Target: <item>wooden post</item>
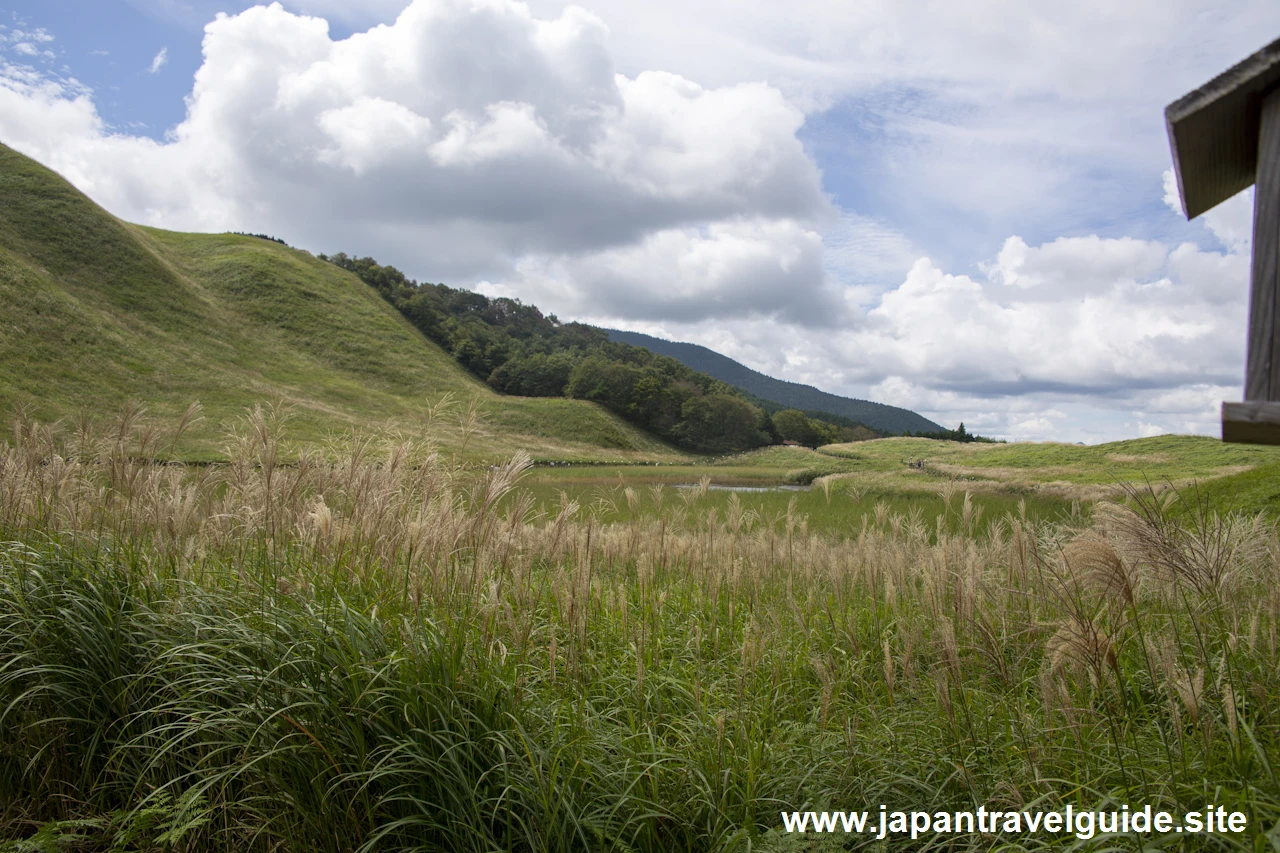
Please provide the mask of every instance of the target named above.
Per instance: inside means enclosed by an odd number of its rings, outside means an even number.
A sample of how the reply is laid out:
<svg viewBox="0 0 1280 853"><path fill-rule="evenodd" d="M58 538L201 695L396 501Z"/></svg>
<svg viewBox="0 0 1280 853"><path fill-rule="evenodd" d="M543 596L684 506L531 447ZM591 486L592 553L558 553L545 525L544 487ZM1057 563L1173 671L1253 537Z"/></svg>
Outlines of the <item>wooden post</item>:
<svg viewBox="0 0 1280 853"><path fill-rule="evenodd" d="M1280 445L1280 40L1276 41L1166 108L1166 117L1181 201L1189 219L1195 217L1252 184L1256 185L1244 402L1222 404L1223 441Z"/></svg>
<svg viewBox="0 0 1280 853"><path fill-rule="evenodd" d="M1255 191L1248 342L1244 402L1223 404L1223 437L1226 442L1280 444L1280 358L1280 91L1272 91L1264 97L1260 112Z"/></svg>
<svg viewBox="0 0 1280 853"><path fill-rule="evenodd" d="M1255 199L1252 258L1250 328L1245 400L1280 401L1280 372L1275 369L1280 363L1280 339L1277 313L1280 309L1280 225L1280 91L1273 91L1264 99L1260 116L1259 143Z"/></svg>

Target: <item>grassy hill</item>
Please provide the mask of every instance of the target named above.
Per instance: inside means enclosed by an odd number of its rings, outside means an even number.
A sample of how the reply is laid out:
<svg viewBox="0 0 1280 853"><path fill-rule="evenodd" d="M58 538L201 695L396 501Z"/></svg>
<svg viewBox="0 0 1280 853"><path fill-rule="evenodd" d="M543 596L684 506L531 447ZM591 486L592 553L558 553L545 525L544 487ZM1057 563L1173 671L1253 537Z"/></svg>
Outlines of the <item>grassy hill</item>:
<svg viewBox="0 0 1280 853"><path fill-rule="evenodd" d="M1147 479L1156 484L1167 479L1185 486L1185 481L1222 476L1280 460L1280 448L1255 445L1229 444L1208 436L1163 435L1088 446L1053 442L997 444L943 442L924 439L897 438L822 447L822 453L858 461L864 466L886 471L900 466L907 457L926 460L926 466L941 474L962 478L981 477L1008 482L1045 483L1055 481L1096 484Z"/></svg>
<svg viewBox="0 0 1280 853"><path fill-rule="evenodd" d="M1088 500L1118 493L1121 484L1177 487L1188 500L1206 498L1214 508L1255 512L1264 511L1280 517L1280 447L1229 444L1208 436L1164 435L1089 446L1056 443L970 444L911 438L896 438L821 447L819 453L849 462L846 475L906 489L936 489L943 481L954 480L963 488L977 490L1051 492ZM924 469L907 467L907 459L925 461Z"/></svg>
<svg viewBox="0 0 1280 853"><path fill-rule="evenodd" d="M0 419L25 404L37 418L75 420L84 412L105 420L131 401L143 403L152 415L174 421L196 399L206 414L183 447L188 458L217 456L227 424L257 402L282 401L292 409L291 436L304 441L356 427L418 429L425 408L448 394L461 401L478 400L483 420L471 444L497 456L524 449L536 457L621 460L674 458L673 450L595 405L579 401L498 396L465 371L352 274L281 244L248 236L182 234L128 224L108 214L54 172L0 144L0 328ZM462 444L460 430L436 423L436 433L445 446Z"/></svg>
<svg viewBox="0 0 1280 853"><path fill-rule="evenodd" d="M635 332L607 330L611 340L637 345L676 359L693 369L740 388L761 399L806 412L827 412L894 434L913 432L941 432L943 427L910 410L890 405L838 396L809 386L770 377L705 347L689 343L673 342Z"/></svg>

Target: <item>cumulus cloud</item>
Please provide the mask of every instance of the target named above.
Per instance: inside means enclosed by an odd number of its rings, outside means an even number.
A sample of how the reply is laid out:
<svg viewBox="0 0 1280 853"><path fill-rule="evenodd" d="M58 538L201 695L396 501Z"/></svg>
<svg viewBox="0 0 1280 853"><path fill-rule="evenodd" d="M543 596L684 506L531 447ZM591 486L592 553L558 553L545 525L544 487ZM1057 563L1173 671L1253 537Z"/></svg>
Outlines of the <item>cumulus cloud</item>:
<svg viewBox="0 0 1280 853"><path fill-rule="evenodd" d="M1111 288L1118 280L1134 281L1149 277L1163 266L1168 250L1159 243L1128 238L1106 239L1091 235L1086 237L1060 238L1033 250L1018 236L1011 236L1005 242L994 264L982 264L984 271L993 281L1027 291L1036 287L1056 298L1066 286L1076 293L1094 293Z"/></svg>
<svg viewBox="0 0 1280 853"><path fill-rule="evenodd" d="M1020 231L1030 239L1091 230L1095 219L1135 210L1143 182L1168 159L1161 107L1264 44L1263 34L1280 29L1280 6L1270 0L1238 0L1227 7L1215 0L1082 0L1072 3L1026 3L1019 0L981 0L949 5L926 0L834 4L820 0L708 0L692 4L678 0L594 0L589 4L616 32L610 51L624 74L659 67L713 87L766 78L809 115L824 114L805 134L822 146L821 162L856 169L858 190L874 194L877 214L890 213L921 242L936 244L950 235L963 246L981 226L996 227L985 239ZM538 14L555 15L578 0L529 0ZM378 5L348 4L347 15L395 8L398 0L379 0ZM336 0L290 0L296 6L342 13Z"/></svg>
<svg viewBox="0 0 1280 853"><path fill-rule="evenodd" d="M998 393L1052 389L1105 391L1111 388L1182 381L1188 374L1204 377L1206 369L1221 376L1222 362L1209 367L1203 363L1206 348L1243 322L1242 304L1233 310L1208 312L1195 282L1173 282L1165 277L1152 278L1148 257L1133 258L1133 267L1115 274L1104 284L1089 274L1114 263L1105 240L1056 259L1060 247L1054 244L1027 250L1029 265L1042 264L1042 257L1057 260L1060 279L1053 295L1037 294L1035 299L1002 296L990 283L942 271L926 258L915 263L902 286L886 294L870 314L871 328L853 339L882 371L926 379L935 387Z"/></svg>
<svg viewBox="0 0 1280 853"><path fill-rule="evenodd" d="M1169 157L1161 108L1261 46L1280 28L1280 5L1268 0L1239 0L1227 6L1213 0L1083 0L1071 3L1026 3L1019 0L974 0L958 5L919 0L835 4L818 0L708 0L693 4L676 0L595 0L590 5L621 34L614 50L622 69L662 67L712 86L742 79L768 79L810 115L836 108L805 132L822 147L821 163L853 171L859 192L874 194L875 211L932 249L972 246L976 236L984 240L978 256L988 253L986 241L1016 232L1035 240L1096 230L1099 218L1114 221L1145 206L1150 171L1162 169ZM550 12L576 0L529 0L534 8Z"/></svg>
<svg viewBox="0 0 1280 853"><path fill-rule="evenodd" d="M821 236L795 221L754 219L719 222L706 227L661 230L627 246L547 259L530 259L517 265L515 283L506 284L506 292L546 296L572 314L612 315L639 320L693 321L710 316L722 320L763 314L804 327L825 327L849 321L839 290L824 279Z"/></svg>
<svg viewBox="0 0 1280 853"><path fill-rule="evenodd" d="M989 396L1004 394L1060 394L1131 399L1151 389L1166 391L1187 386L1229 386L1236 380L1243 358L1247 257L1238 253L1203 252L1188 243L1171 248L1157 242L1098 238L1060 239L1033 247L1011 236L993 263L985 265L986 281L945 272L926 259L916 262L901 286L887 293L869 315L875 322L849 339L850 350L862 353L881 370L938 390Z"/></svg>
<svg viewBox="0 0 1280 853"><path fill-rule="evenodd" d="M1138 435L1141 437L1152 437L1165 434L1167 431L1159 425L1138 421Z"/></svg>
<svg viewBox="0 0 1280 853"><path fill-rule="evenodd" d="M1013 235L993 258L979 265L981 277L946 271L927 257L914 261L899 285L882 292L856 328L813 334L801 326L745 320L708 324L614 322L659 336L702 343L765 372L839 393L906 406L952 427L963 420L969 430L1016 440L1042 440L1070 435L1097 442L1150 431L1216 433L1220 401L1240 398L1248 274L1248 254L1202 250L1189 243L1174 246L1128 238L1061 238L1035 246Z"/></svg>
<svg viewBox="0 0 1280 853"><path fill-rule="evenodd" d="M625 307L640 316L703 317L725 309L819 321L842 306L823 270L817 224L835 217L815 165L795 135L804 117L772 86L751 82L709 89L668 71L616 74L601 19L576 6L542 18L514 0L417 0L392 23L334 41L325 20L291 13L277 4L219 17L205 28L203 63L196 75L186 118L161 142L108 134L90 99L48 81L9 86L5 95L16 109L0 114L0 134L70 177L115 213L169 227L271 231L318 250L368 253L423 277L462 283L568 274L577 303Z"/></svg>

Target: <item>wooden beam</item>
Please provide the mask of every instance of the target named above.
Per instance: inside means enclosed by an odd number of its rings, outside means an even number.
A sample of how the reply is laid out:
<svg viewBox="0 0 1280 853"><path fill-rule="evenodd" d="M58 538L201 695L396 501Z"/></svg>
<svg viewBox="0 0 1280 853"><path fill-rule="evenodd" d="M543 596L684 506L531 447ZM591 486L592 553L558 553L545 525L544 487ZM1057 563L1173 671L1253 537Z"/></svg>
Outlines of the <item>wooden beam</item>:
<svg viewBox="0 0 1280 853"><path fill-rule="evenodd" d="M1254 183L1258 154L1258 125L1261 102L1266 94L1280 84L1280 41L1278 39L1166 108L1166 122L1181 201L1188 219L1192 219Z"/></svg>
<svg viewBox="0 0 1280 853"><path fill-rule="evenodd" d="M1280 401L1280 91L1273 91L1263 99L1259 124L1252 257L1248 346L1244 397L1246 401Z"/></svg>
<svg viewBox="0 0 1280 853"><path fill-rule="evenodd" d="M1181 203L1190 220L1251 185L1256 183L1244 403L1223 403L1222 415L1224 441L1280 445L1280 40L1275 41L1166 108L1166 119Z"/></svg>
<svg viewBox="0 0 1280 853"><path fill-rule="evenodd" d="M1275 445L1280 445L1280 402L1246 402L1242 403L1223 403L1222 410L1223 440L1227 442Z"/></svg>

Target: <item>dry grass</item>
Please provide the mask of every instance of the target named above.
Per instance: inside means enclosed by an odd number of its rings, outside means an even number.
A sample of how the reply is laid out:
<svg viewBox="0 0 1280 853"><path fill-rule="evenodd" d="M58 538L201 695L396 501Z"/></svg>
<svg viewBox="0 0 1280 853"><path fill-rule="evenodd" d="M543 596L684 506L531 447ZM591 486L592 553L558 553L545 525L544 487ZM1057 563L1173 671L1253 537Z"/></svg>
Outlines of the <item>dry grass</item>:
<svg viewBox="0 0 1280 853"><path fill-rule="evenodd" d="M1173 461L1170 454L1164 453L1140 454L1111 453L1106 456L1107 460L1115 463L1134 464L1166 464Z"/></svg>
<svg viewBox="0 0 1280 853"><path fill-rule="evenodd" d="M692 490L636 489L539 512L519 484L527 458L490 468L467 467L437 452L428 438L353 435L282 462L279 412L255 408L227 439L228 465L190 468L139 461L177 437L129 410L110 433L61 431L23 420L0 452L0 531L14 541L0 567L0 779L11 805L0 809L0 835L88 820L119 833L159 807L170 827L185 791L201 791L188 849L370 849L408 845L420 826L427 849L743 849L783 843L771 834L782 808L898 803L907 808L1002 802L1089 805L1121 800L1178 809L1214 802L1247 811L1258 844L1280 816L1280 789L1269 774L1280 730L1280 541L1260 519L1208 516L1189 526L1170 517L1171 492L1138 492L1095 511L1093 524L1035 525L1016 513L985 524L966 483L933 480L946 509L933 519L878 504L852 539L818 536L795 506L761 515L736 498L713 504L705 480ZM462 770L432 752L431 773L478 797L445 826L425 780L388 771L426 729L474 713L487 727L457 743L490 745ZM117 648L103 677L141 685L156 653L173 680L74 711L32 697L100 695L73 687L94 667L71 666L60 645L31 639L67 628L54 599L82 607L84 645ZM216 652L271 688L228 706L191 687L188 623L212 606L228 639ZM273 624L319 638L343 636L361 626L336 659L296 677L277 674L252 646L284 643ZM441 655L440 707L414 705L415 681L386 675L403 661ZM224 766L178 746L229 731L238 757ZM317 674L343 670L371 680L345 698L317 695ZM617 502L658 508L626 524L610 524ZM362 730L345 723L371 692L381 697ZM89 552L91 568L62 569L64 554ZM476 711L454 693L464 686L488 697ZM190 712L174 720L156 710L179 699ZM816 487L829 498L847 485L826 477ZM329 640L279 655L321 655ZM133 758L142 743L151 757L141 770ZM990 842L976 837L954 843L983 849ZM237 681L231 663L216 677Z"/></svg>

